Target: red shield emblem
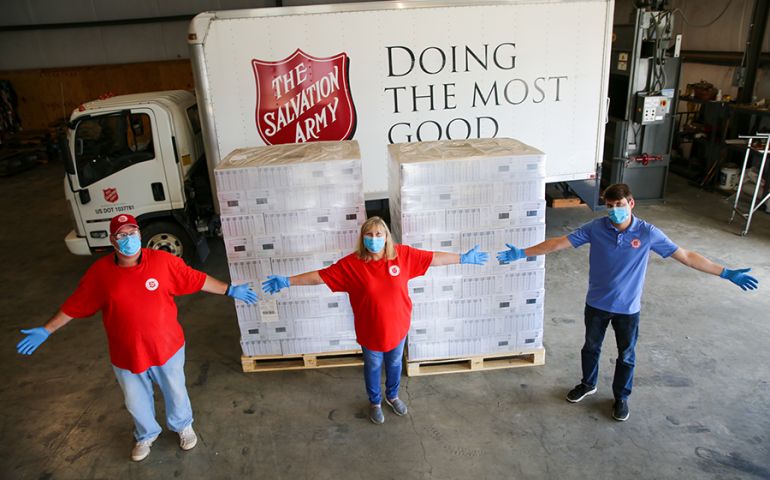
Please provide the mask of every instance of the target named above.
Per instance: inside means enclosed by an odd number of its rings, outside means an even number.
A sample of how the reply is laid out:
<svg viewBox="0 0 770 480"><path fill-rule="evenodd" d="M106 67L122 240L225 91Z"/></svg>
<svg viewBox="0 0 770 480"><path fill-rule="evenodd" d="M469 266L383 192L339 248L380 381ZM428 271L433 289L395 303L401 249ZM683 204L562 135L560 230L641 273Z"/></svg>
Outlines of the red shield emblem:
<svg viewBox="0 0 770 480"><path fill-rule="evenodd" d="M114 203L118 200L119 196L116 188L106 188L108 189L103 189L103 192L104 198L107 202Z"/></svg>
<svg viewBox="0 0 770 480"><path fill-rule="evenodd" d="M349 58L345 52L326 58L319 58L310 56L298 49L283 61L271 62L254 59L252 63L256 81L256 125L260 136L267 145L321 141L335 141L351 139L355 133L356 123L356 114L348 83Z"/></svg>

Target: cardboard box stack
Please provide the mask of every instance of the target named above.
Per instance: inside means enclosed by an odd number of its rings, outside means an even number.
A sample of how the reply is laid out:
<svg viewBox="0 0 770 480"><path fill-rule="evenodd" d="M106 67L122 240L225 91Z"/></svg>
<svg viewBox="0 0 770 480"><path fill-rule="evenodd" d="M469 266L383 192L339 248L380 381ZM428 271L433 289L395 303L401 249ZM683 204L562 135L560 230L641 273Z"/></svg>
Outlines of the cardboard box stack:
<svg viewBox="0 0 770 480"><path fill-rule="evenodd" d="M399 144L389 146L390 183L389 188L392 228L396 241L421 249L462 253L476 246L491 255L486 266L462 265L430 268L426 275L410 281L409 287L413 305L412 323L408 339L408 361L416 361L534 350L542 347L544 286L544 256L532 257L506 265L497 263L496 254L508 243L524 248L542 241L545 236L545 154L516 140L500 138Z"/></svg>
<svg viewBox="0 0 770 480"><path fill-rule="evenodd" d="M289 276L326 267L355 249L360 227L366 218L359 147L356 141L343 142L320 142L238 149L226 157L215 170L223 233L231 278L234 284L248 282L257 290L270 274ZM252 306L236 301L237 316L240 327L243 353L248 356L263 355L316 353L359 349L355 336L352 311L346 294L334 294L324 285L287 288L275 295L261 294L261 301Z"/></svg>

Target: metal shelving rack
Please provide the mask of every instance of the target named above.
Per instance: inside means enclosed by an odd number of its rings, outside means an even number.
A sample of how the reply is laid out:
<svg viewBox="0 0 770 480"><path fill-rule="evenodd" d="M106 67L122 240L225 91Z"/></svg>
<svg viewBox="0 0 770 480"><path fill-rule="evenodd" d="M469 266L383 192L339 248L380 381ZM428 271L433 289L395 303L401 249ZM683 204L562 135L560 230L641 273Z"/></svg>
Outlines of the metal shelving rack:
<svg viewBox="0 0 770 480"><path fill-rule="evenodd" d="M747 145L738 186L729 222L732 223L737 212L745 221L744 229L741 232L741 236L747 235L750 227L753 215L770 197L770 193L765 194L763 198L758 202L757 201L765 166L770 148L770 133L757 133L756 135L750 136L739 136L739 138L747 140ZM758 175L748 212L741 211L738 207L745 177L747 168L749 168L749 161L752 151L758 151L752 147L752 142L757 139L764 140L764 147L761 151L762 155L759 165Z"/></svg>

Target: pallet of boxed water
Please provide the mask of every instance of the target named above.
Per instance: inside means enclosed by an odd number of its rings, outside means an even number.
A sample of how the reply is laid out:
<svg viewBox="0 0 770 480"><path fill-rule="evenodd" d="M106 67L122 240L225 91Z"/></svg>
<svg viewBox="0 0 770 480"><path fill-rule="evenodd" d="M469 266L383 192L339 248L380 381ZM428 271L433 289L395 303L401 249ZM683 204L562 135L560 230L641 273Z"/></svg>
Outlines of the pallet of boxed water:
<svg viewBox="0 0 770 480"><path fill-rule="evenodd" d="M232 283L251 283L255 289L271 274L290 275L327 267L355 248L360 227L366 218L359 147L355 141L342 142L324 142L236 149L218 165L215 172L223 235ZM247 357L313 354L357 350L352 311L346 295L334 294L324 285L285 290L274 296L264 297L256 305L236 304L243 353ZM249 359L248 371L262 370L257 359Z"/></svg>
<svg viewBox="0 0 770 480"><path fill-rule="evenodd" d="M545 156L541 151L512 139L501 138L397 144L389 146L389 189L392 229L397 241L421 249L461 253L477 245L481 250L491 252L492 262L482 267L474 265L457 265L429 269L427 275L410 281L409 290L413 303L413 321L408 337L407 358L409 362L442 361L466 357L475 359L486 356L491 358L510 353L536 352L540 364L543 357L542 343L544 286L544 256L534 257L507 265L497 264L493 254L504 248L505 242L528 247L545 239Z"/></svg>

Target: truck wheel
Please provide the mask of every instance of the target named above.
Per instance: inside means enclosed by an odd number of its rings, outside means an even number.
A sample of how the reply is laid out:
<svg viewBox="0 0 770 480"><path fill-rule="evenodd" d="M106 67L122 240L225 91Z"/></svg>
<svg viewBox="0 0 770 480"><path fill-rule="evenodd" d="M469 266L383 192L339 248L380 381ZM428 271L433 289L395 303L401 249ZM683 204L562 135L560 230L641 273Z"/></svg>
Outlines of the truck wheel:
<svg viewBox="0 0 770 480"><path fill-rule="evenodd" d="M188 235L180 225L171 222L162 221L158 222L152 222L141 229L142 239L145 248L165 251L181 258L188 263L192 260L194 252L193 244Z"/></svg>

